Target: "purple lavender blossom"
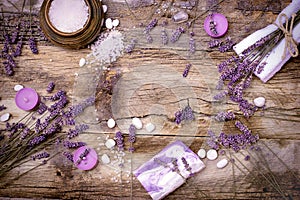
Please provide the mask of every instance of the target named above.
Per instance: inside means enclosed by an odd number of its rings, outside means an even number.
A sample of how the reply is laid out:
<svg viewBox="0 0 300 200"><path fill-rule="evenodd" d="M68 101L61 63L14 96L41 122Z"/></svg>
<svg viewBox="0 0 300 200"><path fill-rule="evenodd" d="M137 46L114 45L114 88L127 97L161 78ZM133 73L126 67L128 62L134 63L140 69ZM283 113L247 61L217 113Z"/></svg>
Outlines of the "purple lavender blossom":
<svg viewBox="0 0 300 200"><path fill-rule="evenodd" d="M184 120L186 120L190 121L195 119L195 118L192 108L188 105L182 110L180 110L175 113L175 121L178 125L179 124Z"/></svg>
<svg viewBox="0 0 300 200"><path fill-rule="evenodd" d="M146 33L146 39L149 44L153 42L153 40L152 36L148 33Z"/></svg>
<svg viewBox="0 0 300 200"><path fill-rule="evenodd" d="M66 92L61 90L60 89L57 93L52 96L48 98L49 100L54 101L59 100L61 97L66 95Z"/></svg>
<svg viewBox="0 0 300 200"><path fill-rule="evenodd" d="M53 81L52 81L48 83L47 90L45 90L49 93L51 93L54 89L55 85Z"/></svg>
<svg viewBox="0 0 300 200"><path fill-rule="evenodd" d="M124 139L122 134L119 130L117 133L116 131L115 138L118 148L119 151L123 151L124 149Z"/></svg>
<svg viewBox="0 0 300 200"><path fill-rule="evenodd" d="M137 43L137 40L136 39L132 39L130 43L125 49L126 53L132 53Z"/></svg>
<svg viewBox="0 0 300 200"><path fill-rule="evenodd" d="M187 64L183 73L183 77L187 77L187 76L192 65L191 64Z"/></svg>
<svg viewBox="0 0 300 200"><path fill-rule="evenodd" d="M216 120L220 122L228 121L231 120L235 119L235 116L233 112L229 111L229 112L222 111L218 113L215 117Z"/></svg>
<svg viewBox="0 0 300 200"><path fill-rule="evenodd" d="M22 35L17 43L16 49L15 49L13 53L13 57L16 57L21 55L22 53L23 40L23 36Z"/></svg>
<svg viewBox="0 0 300 200"><path fill-rule="evenodd" d="M135 126L132 124L131 124L129 128L129 141L130 143L134 143L135 142L136 130Z"/></svg>
<svg viewBox="0 0 300 200"><path fill-rule="evenodd" d="M0 105L0 111L2 111L6 109L7 107L3 105Z"/></svg>
<svg viewBox="0 0 300 200"><path fill-rule="evenodd" d="M167 45L168 43L168 38L167 31L164 29L162 29L161 34L161 40L163 45Z"/></svg>
<svg viewBox="0 0 300 200"><path fill-rule="evenodd" d="M47 158L51 155L50 154L46 152L44 152L31 156L32 160L40 159Z"/></svg>
<svg viewBox="0 0 300 200"><path fill-rule="evenodd" d="M144 31L145 34L149 34L152 29L157 25L158 20L157 19L153 19L146 27Z"/></svg>
<svg viewBox="0 0 300 200"><path fill-rule="evenodd" d="M64 156L70 161L73 163L74 162L73 158L73 154L70 152L63 152L63 156Z"/></svg>
<svg viewBox="0 0 300 200"><path fill-rule="evenodd" d="M46 112L48 108L45 104L46 103L41 102L40 101L39 106L37 110L37 112L40 116L41 115Z"/></svg>
<svg viewBox="0 0 300 200"><path fill-rule="evenodd" d="M221 45L221 42L222 41L213 39L208 42L208 47L211 48L217 47Z"/></svg>
<svg viewBox="0 0 300 200"><path fill-rule="evenodd" d="M173 32L170 40L173 44L174 43L179 40L180 37L182 33L186 32L185 31L183 27L179 27L174 31Z"/></svg>
<svg viewBox="0 0 300 200"><path fill-rule="evenodd" d="M79 124L81 125L77 125L76 124L75 129L69 129L69 132L68 130L67 135L69 139L73 138L77 136L81 133L89 128L89 126L85 124Z"/></svg>
<svg viewBox="0 0 300 200"><path fill-rule="evenodd" d="M37 136L30 140L28 144L30 146L28 147L33 147L45 141L46 139L45 135L41 135Z"/></svg>
<svg viewBox="0 0 300 200"><path fill-rule="evenodd" d="M189 42L189 52L190 54L194 54L196 50L196 44L194 39L193 36L191 36Z"/></svg>
<svg viewBox="0 0 300 200"><path fill-rule="evenodd" d="M69 148L78 148L86 145L86 143L82 142L78 142L64 141L63 143L64 147Z"/></svg>
<svg viewBox="0 0 300 200"><path fill-rule="evenodd" d="M247 161L251 160L250 159L250 156L248 155L246 156L245 156L244 160Z"/></svg>
<svg viewBox="0 0 300 200"><path fill-rule="evenodd" d="M29 135L31 130L27 127L25 127L21 133L20 138L22 140L23 140Z"/></svg>
<svg viewBox="0 0 300 200"><path fill-rule="evenodd" d="M220 46L219 44L219 51L223 53L228 51L232 49L233 45L236 44L232 41L231 37L227 37L225 40L225 42L222 42Z"/></svg>
<svg viewBox="0 0 300 200"><path fill-rule="evenodd" d="M30 48L33 54L38 54L38 51L35 39L32 37L30 37L28 41L29 43Z"/></svg>

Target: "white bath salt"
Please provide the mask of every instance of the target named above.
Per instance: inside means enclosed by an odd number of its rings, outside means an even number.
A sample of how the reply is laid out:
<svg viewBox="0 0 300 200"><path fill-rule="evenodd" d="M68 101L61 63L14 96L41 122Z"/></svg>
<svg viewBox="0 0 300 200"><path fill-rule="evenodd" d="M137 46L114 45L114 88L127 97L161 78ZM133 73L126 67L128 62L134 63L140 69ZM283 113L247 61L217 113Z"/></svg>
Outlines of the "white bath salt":
<svg viewBox="0 0 300 200"><path fill-rule="evenodd" d="M89 8L85 1L83 0L53 0L50 6L48 15L51 23L56 29L62 32L69 33L75 32L83 28L87 21L89 16Z"/></svg>
<svg viewBox="0 0 300 200"><path fill-rule="evenodd" d="M99 62L103 64L108 64L117 60L117 58L121 56L124 48L124 41L123 43L124 38L121 32L120 32L116 30L113 30L109 32L101 33L101 34L95 43L91 45L91 47L92 53L88 55L91 64L92 63Z"/></svg>
<svg viewBox="0 0 300 200"><path fill-rule="evenodd" d="M209 160L215 160L218 156L218 154L216 150L212 149L211 149L209 150L208 150L206 155Z"/></svg>
<svg viewBox="0 0 300 200"><path fill-rule="evenodd" d="M108 9L109 8L105 5L102 5L103 12L106 13Z"/></svg>
<svg viewBox="0 0 300 200"><path fill-rule="evenodd" d="M102 162L105 164L109 164L110 163L110 159L108 155L107 154L103 154L101 158Z"/></svg>
<svg viewBox="0 0 300 200"><path fill-rule="evenodd" d="M259 107L263 107L265 104L265 98L263 97L259 97L255 98L253 102L254 102L255 106Z"/></svg>
<svg viewBox="0 0 300 200"><path fill-rule="evenodd" d="M138 118L134 117L132 120L132 124L137 128L135 129L142 129L143 125L141 120Z"/></svg>
<svg viewBox="0 0 300 200"><path fill-rule="evenodd" d="M217 164L217 168L221 169L227 166L228 162L228 160L227 159L224 159L220 160Z"/></svg>
<svg viewBox="0 0 300 200"><path fill-rule="evenodd" d="M86 64L86 62L85 58L81 58L79 62L79 66L82 67Z"/></svg>
<svg viewBox="0 0 300 200"><path fill-rule="evenodd" d="M112 19L111 18L107 18L105 22L105 25L107 29L112 29L113 28Z"/></svg>
<svg viewBox="0 0 300 200"><path fill-rule="evenodd" d="M151 123L147 123L145 127L148 133L149 132L150 133L154 131L155 129L155 125Z"/></svg>
<svg viewBox="0 0 300 200"><path fill-rule="evenodd" d="M115 120L111 118L107 121L107 126L110 128L114 128L116 124Z"/></svg>
<svg viewBox="0 0 300 200"><path fill-rule="evenodd" d="M109 149L113 148L116 144L115 140L111 139L109 139L105 142L105 146Z"/></svg>
<svg viewBox="0 0 300 200"><path fill-rule="evenodd" d="M116 19L112 21L112 25L115 27L117 27L119 25L120 21L117 19Z"/></svg>
<svg viewBox="0 0 300 200"><path fill-rule="evenodd" d="M199 149L198 153L197 153L200 158L203 159L206 157L206 150L204 149Z"/></svg>
<svg viewBox="0 0 300 200"><path fill-rule="evenodd" d="M21 85L18 84L14 86L14 89L16 92L24 88L24 87L25 86Z"/></svg>
<svg viewBox="0 0 300 200"><path fill-rule="evenodd" d="M2 115L1 114L0 121L3 122L8 121L10 117L10 113L6 113Z"/></svg>

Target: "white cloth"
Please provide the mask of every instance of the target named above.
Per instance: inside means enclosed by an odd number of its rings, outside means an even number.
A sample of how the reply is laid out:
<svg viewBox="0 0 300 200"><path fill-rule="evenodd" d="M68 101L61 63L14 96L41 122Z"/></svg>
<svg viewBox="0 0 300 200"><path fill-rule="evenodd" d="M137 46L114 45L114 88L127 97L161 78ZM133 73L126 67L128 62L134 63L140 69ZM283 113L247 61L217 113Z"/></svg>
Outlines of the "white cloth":
<svg viewBox="0 0 300 200"><path fill-rule="evenodd" d="M284 59L281 58L284 52L285 44L285 39L282 39L276 47L271 51L270 55L266 56L262 61L267 63L265 66L263 71L259 74L255 73L255 75L261 79L264 83L273 77L275 73L279 71L284 64L289 60L291 56L287 50L286 55ZM272 24L266 27L255 32L244 39L233 47L234 51L239 55L246 49L260 39L266 36L274 31L278 28L276 25ZM285 13L289 19L292 14L300 10L300 0L294 0L279 14ZM295 26L294 26L292 34L295 41L298 43L300 42L300 22ZM277 17L275 23L279 25L279 17ZM286 22L283 19L282 23Z"/></svg>

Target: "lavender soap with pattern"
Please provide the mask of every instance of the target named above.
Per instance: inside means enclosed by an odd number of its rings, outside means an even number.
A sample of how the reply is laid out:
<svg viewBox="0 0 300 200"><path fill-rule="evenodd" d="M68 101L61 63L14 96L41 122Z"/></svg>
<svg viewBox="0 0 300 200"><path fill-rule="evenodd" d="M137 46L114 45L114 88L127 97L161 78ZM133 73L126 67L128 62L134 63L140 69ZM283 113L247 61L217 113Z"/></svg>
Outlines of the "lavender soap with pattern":
<svg viewBox="0 0 300 200"><path fill-rule="evenodd" d="M187 178L191 176L205 168L204 164L197 155L182 142L180 141L176 141L166 147L160 152L133 172L136 177L154 200L158 200L163 198L180 186L184 183Z"/></svg>

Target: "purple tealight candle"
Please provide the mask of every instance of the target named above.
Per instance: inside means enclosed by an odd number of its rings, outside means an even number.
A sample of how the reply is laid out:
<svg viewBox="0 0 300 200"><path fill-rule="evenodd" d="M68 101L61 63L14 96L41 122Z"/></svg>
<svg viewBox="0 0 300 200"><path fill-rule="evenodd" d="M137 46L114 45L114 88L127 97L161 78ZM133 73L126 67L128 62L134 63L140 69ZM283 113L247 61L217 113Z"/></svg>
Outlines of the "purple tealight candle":
<svg viewBox="0 0 300 200"><path fill-rule="evenodd" d="M205 18L204 23L204 28L207 34L212 37L217 38L222 36L227 32L228 28L228 22L225 16L219 13L213 13Z"/></svg>
<svg viewBox="0 0 300 200"><path fill-rule="evenodd" d="M15 98L15 102L17 106L18 107L23 110L28 111L29 111L35 108L39 102L39 97L37 93L34 89L30 88L24 88L20 90L19 90L16 95Z"/></svg>
<svg viewBox="0 0 300 200"><path fill-rule="evenodd" d="M77 168L83 170L90 170L94 168L98 162L98 156L95 150L86 146L83 146L79 148L75 151L73 158L73 160Z"/></svg>

